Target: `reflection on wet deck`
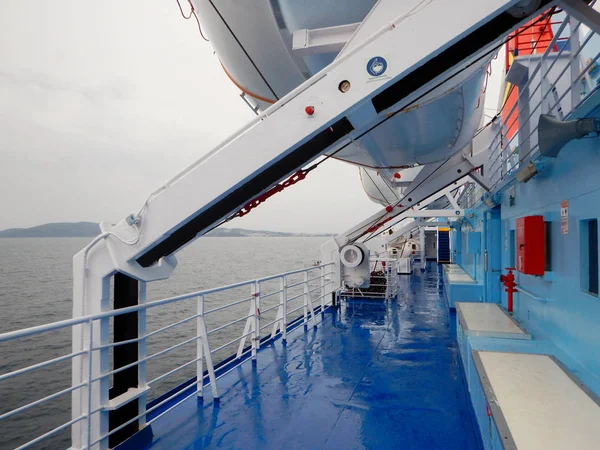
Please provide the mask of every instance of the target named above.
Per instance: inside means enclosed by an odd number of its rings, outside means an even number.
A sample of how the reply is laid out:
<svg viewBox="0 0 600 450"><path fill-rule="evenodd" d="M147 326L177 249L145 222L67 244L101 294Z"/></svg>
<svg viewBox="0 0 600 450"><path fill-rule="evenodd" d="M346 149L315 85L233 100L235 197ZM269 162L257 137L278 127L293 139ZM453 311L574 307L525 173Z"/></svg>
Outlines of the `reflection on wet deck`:
<svg viewBox="0 0 600 450"><path fill-rule="evenodd" d="M221 400L216 404L206 395L203 403L191 398L152 425L153 441L147 448L157 449L208 448L246 449L313 448L350 449L377 448L428 449L479 449L480 444L458 361L458 353L444 301L439 273L435 264L424 273L401 278L398 296L394 301L352 300L343 302L339 309L327 311L317 328L298 329L288 335L287 346L280 339L263 347L256 366L247 361L219 380Z"/></svg>

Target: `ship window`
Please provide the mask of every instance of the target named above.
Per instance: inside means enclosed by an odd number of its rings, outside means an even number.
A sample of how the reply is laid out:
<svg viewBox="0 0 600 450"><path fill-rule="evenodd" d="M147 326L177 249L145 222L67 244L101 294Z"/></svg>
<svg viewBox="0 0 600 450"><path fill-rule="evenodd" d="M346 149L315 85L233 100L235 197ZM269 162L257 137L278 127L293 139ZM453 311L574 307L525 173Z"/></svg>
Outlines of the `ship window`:
<svg viewBox="0 0 600 450"><path fill-rule="evenodd" d="M581 221L580 232L580 269L581 287L582 291L586 292L593 295L598 296L599 290L599 284L598 231L598 219L587 220Z"/></svg>
<svg viewBox="0 0 600 450"><path fill-rule="evenodd" d="M416 244L412 244L412 249L415 250L416 250Z"/></svg>
<svg viewBox="0 0 600 450"><path fill-rule="evenodd" d="M552 222L546 220L545 225L545 271L552 271L552 257L551 259L552 253L552 246L551 244L552 240L551 238Z"/></svg>

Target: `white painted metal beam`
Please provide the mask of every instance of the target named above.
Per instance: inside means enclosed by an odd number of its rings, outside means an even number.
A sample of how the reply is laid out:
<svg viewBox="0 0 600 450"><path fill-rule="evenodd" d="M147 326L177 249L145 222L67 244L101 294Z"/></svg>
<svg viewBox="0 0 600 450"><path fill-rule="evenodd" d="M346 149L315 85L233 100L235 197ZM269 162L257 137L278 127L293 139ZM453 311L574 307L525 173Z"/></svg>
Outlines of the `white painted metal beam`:
<svg viewBox="0 0 600 450"><path fill-rule="evenodd" d="M418 219L410 221L394 231L393 235L389 235L386 237L390 240L388 242L390 245L393 241L397 240L407 233L416 228L423 226L427 223L430 223L424 218L418 218Z"/></svg>
<svg viewBox="0 0 600 450"><path fill-rule="evenodd" d="M465 183L464 187L461 192L460 192L456 195L455 200L459 205L466 194L470 190L469 188L469 184L467 183Z"/></svg>
<svg viewBox="0 0 600 450"><path fill-rule="evenodd" d="M420 210L410 211L405 214L405 217L410 217L414 218L423 217L429 218L442 217L459 217L464 216L464 209L438 209L434 210L424 209Z"/></svg>
<svg viewBox="0 0 600 450"><path fill-rule="evenodd" d="M404 2L385 2L387 18L395 18L382 25L381 30L283 98L230 138L152 193L139 212L131 218L125 219L109 230L107 240L111 256L122 272L146 280L143 269L136 261L146 266L182 248L235 212L249 200L270 187L265 185L262 191L250 191L248 183L276 183L323 153L339 149L385 120L387 111L375 112L372 100L386 89L413 72L509 7L514 2L507 0L489 0L485 2L459 0L419 9L420 0L409 0ZM430 82L399 98L393 110L406 106L454 72L454 67L432 78ZM365 70L365 62L375 55L387 55L388 63L385 75L374 80ZM363 117L361 123L348 123L348 116L364 106L370 117ZM276 171L278 179L265 173L281 164L286 158L295 162L285 165L285 171ZM339 91L339 82L346 79L351 80L351 88L346 94ZM304 146L313 144L319 140L316 151L308 157ZM419 42L419 46L400 46L398 42ZM314 106L314 114L306 115L305 106ZM436 24L444 24L434 33L427 33ZM410 26L398 26L409 17ZM412 195L423 198L421 194L407 189ZM467 9L470 14L455 14ZM470 170L465 162L463 170ZM327 138L332 133L336 139Z"/></svg>
<svg viewBox="0 0 600 450"><path fill-rule="evenodd" d="M429 205L444 196L451 197L454 190L460 188L460 186L469 182L468 175L463 177L460 181L456 181L445 188L434 193L424 200L417 203L419 209L415 210L411 208L400 214L394 217L391 221L386 224L386 229L391 229L399 224L401 229L395 229L393 234L387 236L388 240L395 239L399 230L403 229L412 222L402 223L413 217L417 217L413 213L417 212L424 214L424 217L432 217L428 215L431 210L424 209ZM471 160L473 164L478 164L486 158L489 150L485 150L479 154L477 158ZM432 177L436 170L440 168L439 164L431 165L431 167L425 166L425 173ZM464 215L464 210L458 207L459 215L450 215L450 217L460 217ZM418 225L416 225L410 228L400 234L404 234ZM419 183L423 183L423 180L418 180ZM441 210L447 212L453 210Z"/></svg>
<svg viewBox="0 0 600 450"><path fill-rule="evenodd" d="M339 52L350 39L359 27L360 23L315 29L302 29L294 31L292 37L292 49L294 53L300 56L308 56L323 53Z"/></svg>
<svg viewBox="0 0 600 450"><path fill-rule="evenodd" d="M460 209L460 208L455 198L451 193L448 193L445 195L449 202L452 207L452 208L456 209ZM458 198L458 193L457 196Z"/></svg>
<svg viewBox="0 0 600 450"><path fill-rule="evenodd" d="M597 34L600 34L600 13L586 2L582 0L563 0L559 2L560 7L571 16L586 25Z"/></svg>
<svg viewBox="0 0 600 450"><path fill-rule="evenodd" d="M428 200L435 201L446 193L456 189L461 183L456 183L470 174L475 167L472 162L478 163L480 158L470 161L459 152L444 162L426 165L419 173L398 204L392 211L388 212L384 209L334 238L340 247L366 234L375 226L383 223L385 227L377 230L379 232L383 231L399 221L410 215L412 208L424 207L423 201Z"/></svg>
<svg viewBox="0 0 600 450"><path fill-rule="evenodd" d="M487 185L487 180L478 173L469 171L469 174L460 181L462 182L456 182L433 194L426 199L418 203L420 210L416 211L407 211L397 216L386 225L386 228L392 228L400 224L400 228L394 230L393 234L386 236L390 242L402 235L415 229L429 224L420 219L404 223L408 218L425 217L435 217L435 213L430 210L423 209L443 196L446 196L455 209L454 211L458 210L460 214L452 213L453 210L437 210L446 212L442 215L438 215L438 217L460 217L464 216L464 210L458 206L458 202L464 193L457 194L456 198L452 196L452 192L461 186L468 183L468 178L472 178L472 174L477 174ZM480 152L474 157L464 157L474 165L482 164L488 157L489 149ZM440 165L432 165L425 172L427 176L431 176L439 169ZM417 180L420 184L424 180Z"/></svg>
<svg viewBox="0 0 600 450"><path fill-rule="evenodd" d="M118 245L114 257L122 262L137 259L217 203L221 212L201 229L193 229L197 236L203 234L219 220L232 214L249 199L244 197L239 203L225 207L222 200L231 197L237 189L243 189L249 180L264 178L264 171L284 158L289 157L304 144L333 127L353 110L365 105L372 105L372 98L386 87L417 69L445 49L509 6L512 2L505 0L491 0L484 2L469 0L457 0L451 3L442 3L433 8L414 10L419 0L388 4L388 17L396 17L378 33L293 91L259 116L247 126L155 191L145 204L139 216L141 233L123 220L111 230L113 234L133 243L128 245L111 238ZM365 61L374 55L388 55L389 63L384 78L373 81L365 69ZM355 136L366 131L355 129L332 145L325 146L320 154L342 147ZM427 91L425 86L397 102L394 108L398 108ZM339 81L350 78L352 83L351 90L344 94L338 89ZM411 27L393 25L404 21L409 12ZM420 46L399 46L398 42L418 41ZM455 20L447 21L448 16L460 10L468 10L470 14L454 14ZM372 119L385 120L385 110L378 115L372 110ZM435 23L445 24L435 33L427 33ZM307 105L314 106L314 114L308 117L304 110ZM373 126L372 120L365 120L365 127ZM282 176L281 180L299 167L297 166ZM440 75L431 82L435 83L444 78ZM173 250L179 249L191 241L186 241ZM300 167L308 161L298 161Z"/></svg>
<svg viewBox="0 0 600 450"><path fill-rule="evenodd" d="M427 219L416 219L420 222L409 220L411 216L409 211L398 216L391 221L390 220L389 226L390 230L393 229L393 233L386 236L388 240L392 240L420 226L426 226L420 224L423 222L427 224L432 223L427 221ZM420 203L422 209L426 208L431 203L443 196L452 196L451 192L460 187L462 183L458 182L449 186L446 188L436 193ZM464 210L457 208L462 212L455 217L460 217L464 215ZM443 225L448 225L448 222L442 222ZM400 224L400 228L393 228ZM468 181L464 181L465 185ZM424 210L426 213L428 210Z"/></svg>

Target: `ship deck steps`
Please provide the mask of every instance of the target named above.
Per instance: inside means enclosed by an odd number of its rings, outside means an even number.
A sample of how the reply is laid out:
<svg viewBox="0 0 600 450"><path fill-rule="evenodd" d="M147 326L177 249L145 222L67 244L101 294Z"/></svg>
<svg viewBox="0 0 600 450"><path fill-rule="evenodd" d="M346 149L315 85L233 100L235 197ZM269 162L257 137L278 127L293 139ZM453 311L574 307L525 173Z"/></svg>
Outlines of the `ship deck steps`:
<svg viewBox="0 0 600 450"><path fill-rule="evenodd" d="M137 435L118 448L182 449L187 448L268 449L295 448L301 449L382 448L468 450L481 449L481 444L465 381L461 372L453 322L445 307L441 277L436 264L429 264L424 273L400 278L397 298L388 301L359 299L344 300L338 308L327 309L318 327L299 327L288 333L287 345L278 339L263 347L255 364L245 362L219 379L220 399L216 404L207 392L202 403L194 395L152 424L152 442L144 446L135 441Z"/></svg>
<svg viewBox="0 0 600 450"><path fill-rule="evenodd" d="M491 441L487 442L490 448L499 449L556 450L569 449L587 450L597 449L600 441L600 399L591 391L563 364L556 358L550 355L500 352L477 351L472 354L484 395L473 394L475 410L486 408L493 422L493 427L490 431ZM477 403L486 402L479 409Z"/></svg>
<svg viewBox="0 0 600 450"><path fill-rule="evenodd" d="M450 244L450 240L449 231L440 229L438 229L438 253L437 258L438 262L443 263L449 263L451 258Z"/></svg>

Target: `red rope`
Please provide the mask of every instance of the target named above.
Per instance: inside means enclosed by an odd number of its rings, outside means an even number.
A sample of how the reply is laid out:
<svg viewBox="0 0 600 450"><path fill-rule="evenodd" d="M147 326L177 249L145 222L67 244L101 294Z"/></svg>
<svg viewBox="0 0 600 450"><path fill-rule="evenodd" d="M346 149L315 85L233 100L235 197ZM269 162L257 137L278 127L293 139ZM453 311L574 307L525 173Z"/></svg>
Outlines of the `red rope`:
<svg viewBox="0 0 600 450"><path fill-rule="evenodd" d="M194 8L190 1L191 0L188 0L189 5L190 3L191 8L190 12L188 16L185 15L179 0L176 0L181 14L182 16L185 20L189 20L194 12Z"/></svg>
<svg viewBox="0 0 600 450"><path fill-rule="evenodd" d="M377 224L372 226L365 231L361 236L365 234L372 233L376 231L382 227L385 224L391 220L392 220L393 217L388 217L388 218L382 221Z"/></svg>
<svg viewBox="0 0 600 450"><path fill-rule="evenodd" d="M194 17L197 23L198 29L201 36L206 42L210 42L209 41L205 36L203 33L199 19L199 18L191 1L192 0L187 0L189 5L190 5L190 11L189 15L186 16L181 5L180 0L176 0L181 14L182 16L185 20L189 20L192 16Z"/></svg>
<svg viewBox="0 0 600 450"><path fill-rule="evenodd" d="M314 166L308 169L300 170L296 172L286 180L281 183L277 184L270 189L244 205L233 217L242 217L274 195L295 184L305 179L306 175L317 166Z"/></svg>

